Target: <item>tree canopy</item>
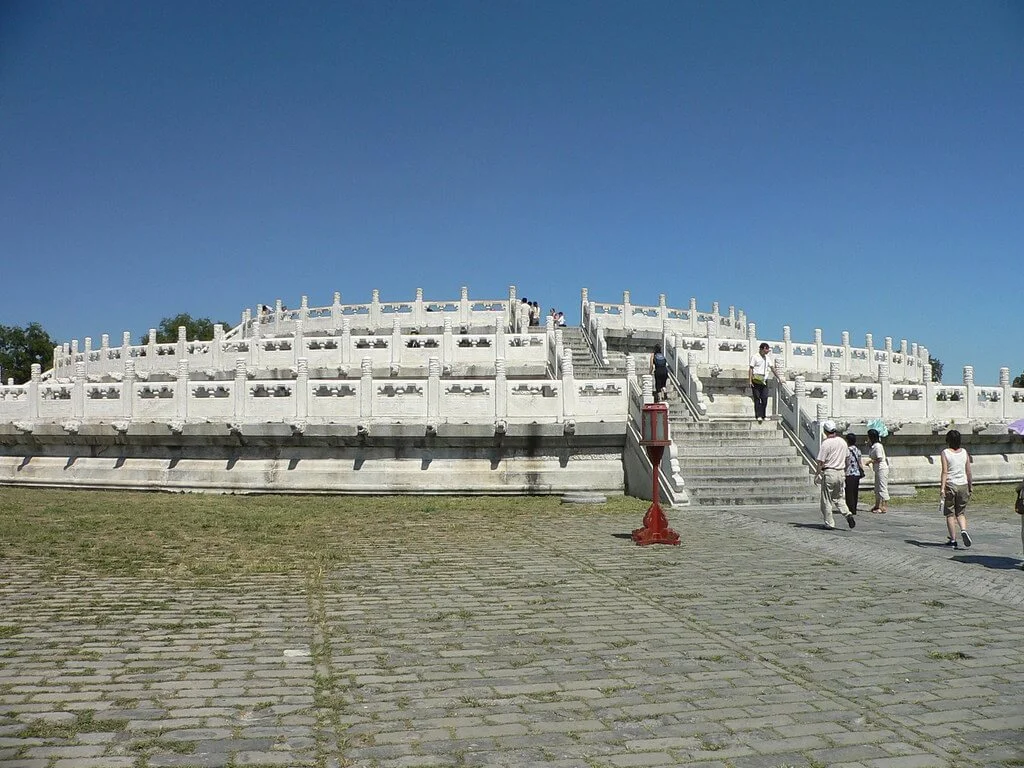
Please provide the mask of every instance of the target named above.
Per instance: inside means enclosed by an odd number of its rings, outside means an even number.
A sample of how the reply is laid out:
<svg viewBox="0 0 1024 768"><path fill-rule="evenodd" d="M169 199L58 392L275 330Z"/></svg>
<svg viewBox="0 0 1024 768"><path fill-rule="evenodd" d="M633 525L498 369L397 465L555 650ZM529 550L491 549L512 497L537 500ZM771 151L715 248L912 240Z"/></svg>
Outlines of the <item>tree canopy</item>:
<svg viewBox="0 0 1024 768"><path fill-rule="evenodd" d="M1022 373L1015 377L1012 383L1012 387L1019 387L1024 388L1024 371Z"/></svg>
<svg viewBox="0 0 1024 768"><path fill-rule="evenodd" d="M191 341L196 340L204 341L212 339L215 322L208 318L193 318L189 313L179 313L178 315L163 318L157 327L156 343L175 343L178 339L178 328L182 326L186 328L187 339ZM140 336L140 343L145 345L148 341L148 332ZM227 329L233 327L230 323L220 322Z"/></svg>
<svg viewBox="0 0 1024 768"><path fill-rule="evenodd" d="M24 327L0 325L0 374L5 382L8 378L12 378L19 384L27 382L31 375L31 364L38 363L45 370L52 366L53 354L55 344L39 323L33 322Z"/></svg>
<svg viewBox="0 0 1024 768"><path fill-rule="evenodd" d="M943 364L940 359L929 355L929 362L932 368L932 382L942 383Z"/></svg>

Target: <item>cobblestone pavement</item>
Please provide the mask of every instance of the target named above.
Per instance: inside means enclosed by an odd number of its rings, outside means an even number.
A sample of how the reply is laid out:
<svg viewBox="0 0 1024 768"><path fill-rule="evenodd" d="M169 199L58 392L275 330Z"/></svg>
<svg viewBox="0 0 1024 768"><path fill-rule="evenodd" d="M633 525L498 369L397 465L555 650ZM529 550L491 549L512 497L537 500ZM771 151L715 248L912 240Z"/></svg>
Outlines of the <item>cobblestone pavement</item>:
<svg viewBox="0 0 1024 768"><path fill-rule="evenodd" d="M637 548L626 537L638 519L562 506L553 499L551 519L491 524L453 536L443 522L337 544L351 554L346 568L304 577L261 577L201 589L153 581L73 576L46 578L31 562L0 560L0 765L39 768L198 766L672 766L801 766L892 767L1024 765L1024 572L1019 570L1020 528L1016 519L975 526L975 547L953 553L942 546L942 521L924 509L898 509L883 517L859 514L857 530L823 531L815 507L669 512L683 546Z"/></svg>

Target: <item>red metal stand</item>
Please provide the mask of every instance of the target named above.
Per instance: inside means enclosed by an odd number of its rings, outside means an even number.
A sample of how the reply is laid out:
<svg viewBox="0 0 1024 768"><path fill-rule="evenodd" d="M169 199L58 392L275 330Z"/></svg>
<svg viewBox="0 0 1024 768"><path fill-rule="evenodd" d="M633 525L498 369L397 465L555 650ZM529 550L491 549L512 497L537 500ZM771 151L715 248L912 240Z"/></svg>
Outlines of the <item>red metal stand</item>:
<svg viewBox="0 0 1024 768"><path fill-rule="evenodd" d="M637 545L644 546L652 544L659 544L680 545L680 535L668 526L668 521L659 504L659 494L658 471L665 447L661 445L646 445L645 449L652 464L653 487L652 492L652 502L643 520L643 527L636 529L632 532L632 538Z"/></svg>

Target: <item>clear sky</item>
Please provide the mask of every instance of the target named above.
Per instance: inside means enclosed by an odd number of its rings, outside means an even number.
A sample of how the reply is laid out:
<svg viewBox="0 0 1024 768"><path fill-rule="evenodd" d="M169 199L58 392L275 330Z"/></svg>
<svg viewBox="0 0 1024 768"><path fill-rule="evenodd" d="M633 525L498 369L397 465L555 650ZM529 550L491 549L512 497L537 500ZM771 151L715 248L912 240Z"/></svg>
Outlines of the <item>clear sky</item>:
<svg viewBox="0 0 1024 768"><path fill-rule="evenodd" d="M56 340L143 331L178 311L236 323L242 308L262 302L329 304L336 289L346 301L411 299L420 286L428 299L454 299L465 284L473 298L504 298L509 286L578 322L581 286L597 301L655 302L663 291L671 306L731 304L745 310L765 338L778 339L788 323L796 341L810 341L817 326L831 344L846 330L862 345L865 332L923 343L946 364L945 382L959 383L962 364L975 364L977 383L995 384L1000 365L1024 371L1022 243L1024 239L1024 4L1018 0L889 2L570 1L456 2L0 1L0 324L41 323Z"/></svg>

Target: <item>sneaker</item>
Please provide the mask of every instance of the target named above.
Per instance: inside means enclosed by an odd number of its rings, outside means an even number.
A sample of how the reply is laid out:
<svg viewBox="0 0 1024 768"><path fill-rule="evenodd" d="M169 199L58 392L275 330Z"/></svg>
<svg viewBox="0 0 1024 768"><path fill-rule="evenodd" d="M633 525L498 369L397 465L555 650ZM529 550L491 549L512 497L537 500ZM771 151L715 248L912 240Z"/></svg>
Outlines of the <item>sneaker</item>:
<svg viewBox="0 0 1024 768"><path fill-rule="evenodd" d="M956 548L957 547L957 543L955 539L951 538L947 538L947 541L945 545L948 547Z"/></svg>
<svg viewBox="0 0 1024 768"><path fill-rule="evenodd" d="M972 547L972 540L970 536L966 530L961 530L961 537L965 546L965 547Z"/></svg>
<svg viewBox="0 0 1024 768"><path fill-rule="evenodd" d="M854 529L856 526L856 518L851 514L846 515L846 520L850 529Z"/></svg>

